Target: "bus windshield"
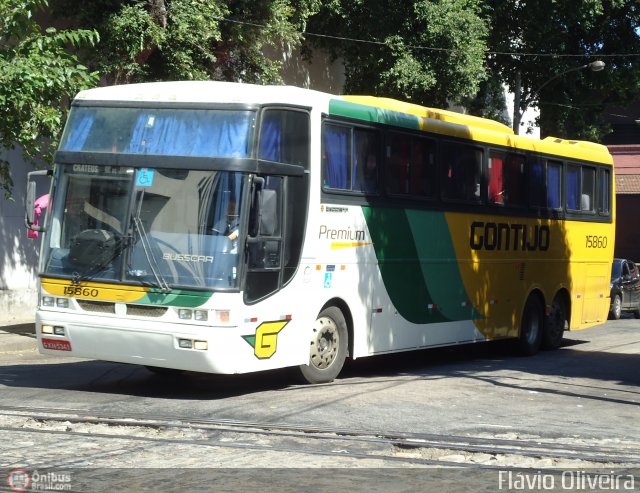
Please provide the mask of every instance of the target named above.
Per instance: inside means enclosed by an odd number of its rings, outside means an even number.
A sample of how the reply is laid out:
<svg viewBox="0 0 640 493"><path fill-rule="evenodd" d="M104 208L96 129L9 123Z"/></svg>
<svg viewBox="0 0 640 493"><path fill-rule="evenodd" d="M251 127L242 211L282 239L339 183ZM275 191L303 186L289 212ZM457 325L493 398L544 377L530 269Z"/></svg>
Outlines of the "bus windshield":
<svg viewBox="0 0 640 493"><path fill-rule="evenodd" d="M73 151L201 157L248 157L255 119L255 111L199 109L138 108L74 106L71 111L60 146L60 151Z"/></svg>
<svg viewBox="0 0 640 493"><path fill-rule="evenodd" d="M246 175L235 172L95 166L87 165L65 165L59 167L58 187L51 213L50 227L43 254L43 273L59 277L70 277L78 282L97 278L131 284L149 285L166 290L176 287L191 287L215 289L237 289L238 235L242 231L240 206Z"/></svg>

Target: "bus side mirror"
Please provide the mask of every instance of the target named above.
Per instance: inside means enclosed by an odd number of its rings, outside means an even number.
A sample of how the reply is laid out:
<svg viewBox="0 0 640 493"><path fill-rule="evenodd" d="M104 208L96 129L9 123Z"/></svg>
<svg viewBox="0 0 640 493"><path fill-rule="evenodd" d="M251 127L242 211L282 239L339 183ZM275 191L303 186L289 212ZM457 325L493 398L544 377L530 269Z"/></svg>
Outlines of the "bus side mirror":
<svg viewBox="0 0 640 493"><path fill-rule="evenodd" d="M35 182L29 181L27 184L25 209L26 207L26 226L31 229L35 221L35 208L36 190L36 186Z"/></svg>
<svg viewBox="0 0 640 493"><path fill-rule="evenodd" d="M28 229L35 232L44 231L44 226L38 225L38 221L41 210L46 207L46 201L49 196L42 197L36 202L37 184L32 178L36 176L52 176L52 171L40 170L30 172L27 175L27 183L25 199L25 224ZM43 198L45 202L44 205L37 202L42 202ZM30 237L34 238L38 235L30 236Z"/></svg>

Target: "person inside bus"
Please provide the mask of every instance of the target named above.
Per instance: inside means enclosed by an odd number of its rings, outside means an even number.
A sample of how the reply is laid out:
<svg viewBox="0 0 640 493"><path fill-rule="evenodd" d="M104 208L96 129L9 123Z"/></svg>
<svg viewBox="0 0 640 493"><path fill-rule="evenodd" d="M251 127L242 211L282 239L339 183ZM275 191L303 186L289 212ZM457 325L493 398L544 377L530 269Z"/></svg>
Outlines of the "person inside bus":
<svg viewBox="0 0 640 493"><path fill-rule="evenodd" d="M239 232L239 217L237 213L237 206L235 200L229 200L227 207L227 213L226 222L220 230L231 241L233 242L233 249L236 245Z"/></svg>

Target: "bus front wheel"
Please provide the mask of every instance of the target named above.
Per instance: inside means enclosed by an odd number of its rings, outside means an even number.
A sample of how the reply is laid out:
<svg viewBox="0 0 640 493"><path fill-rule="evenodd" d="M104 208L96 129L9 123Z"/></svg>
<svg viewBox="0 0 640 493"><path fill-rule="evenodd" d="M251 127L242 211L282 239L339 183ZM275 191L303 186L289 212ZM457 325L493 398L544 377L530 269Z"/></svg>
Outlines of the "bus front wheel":
<svg viewBox="0 0 640 493"><path fill-rule="evenodd" d="M331 382L337 377L343 366L347 355L348 341L347 325L343 313L336 307L332 306L322 310L315 321L310 345L309 364L299 366L300 375L305 382L314 384Z"/></svg>
<svg viewBox="0 0 640 493"><path fill-rule="evenodd" d="M527 300L522 314L520 334L517 344L518 351L521 355L530 356L538 352L540 348L542 341L544 322L544 315L543 306L540 300L537 296L533 295Z"/></svg>

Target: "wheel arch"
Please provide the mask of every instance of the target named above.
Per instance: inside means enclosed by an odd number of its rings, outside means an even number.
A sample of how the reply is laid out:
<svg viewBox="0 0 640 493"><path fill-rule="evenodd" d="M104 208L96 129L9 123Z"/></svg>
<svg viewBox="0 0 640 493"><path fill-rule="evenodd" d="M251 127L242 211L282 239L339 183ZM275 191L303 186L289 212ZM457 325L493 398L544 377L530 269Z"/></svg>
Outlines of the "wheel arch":
<svg viewBox="0 0 640 493"><path fill-rule="evenodd" d="M330 299L321 307L320 312L325 309L331 306L334 306L342 312L347 326L348 338L348 345L347 349L348 351L347 358L353 359L354 331L354 327L353 316L347 303L341 298L335 297Z"/></svg>

